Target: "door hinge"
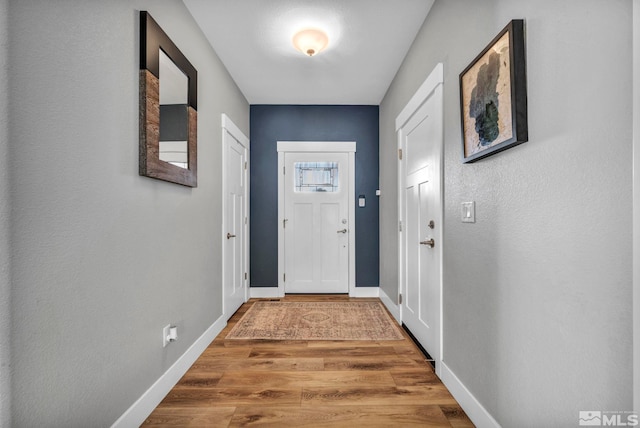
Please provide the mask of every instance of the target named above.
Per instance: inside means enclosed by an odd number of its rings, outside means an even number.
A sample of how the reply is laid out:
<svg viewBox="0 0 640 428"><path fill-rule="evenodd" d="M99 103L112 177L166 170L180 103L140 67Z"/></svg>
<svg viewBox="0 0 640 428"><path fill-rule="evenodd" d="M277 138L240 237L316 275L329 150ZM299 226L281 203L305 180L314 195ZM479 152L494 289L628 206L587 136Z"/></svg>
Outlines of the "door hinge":
<svg viewBox="0 0 640 428"><path fill-rule="evenodd" d="M245 222L244 220L245 225L248 224L248 217L245 217Z"/></svg>
<svg viewBox="0 0 640 428"><path fill-rule="evenodd" d="M287 174L286 173L286 168L287 167L283 166L283 175Z"/></svg>
<svg viewBox="0 0 640 428"><path fill-rule="evenodd" d="M399 232L402 232L402 221L399 221Z"/></svg>
<svg viewBox="0 0 640 428"><path fill-rule="evenodd" d="M402 304L403 298L402 294L399 294L399 304Z"/></svg>
<svg viewBox="0 0 640 428"><path fill-rule="evenodd" d="M244 169L247 170L248 163L245 161L244 164Z"/></svg>
<svg viewBox="0 0 640 428"><path fill-rule="evenodd" d="M398 154L399 160L402 160L402 149L398 149Z"/></svg>
<svg viewBox="0 0 640 428"><path fill-rule="evenodd" d="M244 279L247 280L248 278L248 274L246 271L244 274Z"/></svg>
<svg viewBox="0 0 640 428"><path fill-rule="evenodd" d="M283 274L283 282L286 282L286 274L287 273Z"/></svg>

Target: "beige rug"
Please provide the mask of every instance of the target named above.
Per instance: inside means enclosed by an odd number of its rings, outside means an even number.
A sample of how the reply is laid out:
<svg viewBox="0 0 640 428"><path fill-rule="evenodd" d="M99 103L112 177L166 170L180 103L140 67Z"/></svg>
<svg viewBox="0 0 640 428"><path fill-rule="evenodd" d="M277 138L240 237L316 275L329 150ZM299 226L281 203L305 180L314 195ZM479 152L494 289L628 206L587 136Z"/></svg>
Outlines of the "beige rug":
<svg viewBox="0 0 640 428"><path fill-rule="evenodd" d="M281 340L402 340L403 336L398 326L390 317L380 302L284 302L258 301L249 309L227 335L225 339L258 339Z"/></svg>

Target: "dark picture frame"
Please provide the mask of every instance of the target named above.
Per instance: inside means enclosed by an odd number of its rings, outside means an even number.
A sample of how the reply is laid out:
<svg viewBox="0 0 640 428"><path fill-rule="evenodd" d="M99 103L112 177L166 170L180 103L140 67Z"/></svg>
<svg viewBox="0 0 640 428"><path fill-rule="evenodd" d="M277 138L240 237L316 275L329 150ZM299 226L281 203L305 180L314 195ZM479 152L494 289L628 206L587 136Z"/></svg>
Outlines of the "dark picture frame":
<svg viewBox="0 0 640 428"><path fill-rule="evenodd" d="M151 16L147 11L140 11L140 25L139 120L139 175L145 176L179 184L190 187L197 187L197 71ZM160 159L160 121L161 117L160 94L160 54L161 50L188 79L186 99L187 103L183 107L183 114L184 130L180 139L186 139L187 163L187 168L180 167Z"/></svg>
<svg viewBox="0 0 640 428"><path fill-rule="evenodd" d="M515 19L510 22L462 72L459 77L460 91L463 163L471 163L528 141L525 38L524 31L524 19Z"/></svg>

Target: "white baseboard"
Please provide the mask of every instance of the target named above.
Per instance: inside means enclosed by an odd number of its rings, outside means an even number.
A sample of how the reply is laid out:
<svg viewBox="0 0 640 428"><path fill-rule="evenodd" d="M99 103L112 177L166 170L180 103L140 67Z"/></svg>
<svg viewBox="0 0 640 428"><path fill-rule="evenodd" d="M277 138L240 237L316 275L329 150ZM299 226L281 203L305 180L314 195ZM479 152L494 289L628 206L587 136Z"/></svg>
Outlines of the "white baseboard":
<svg viewBox="0 0 640 428"><path fill-rule="evenodd" d="M113 424L111 428L120 428L139 427L158 405L208 346L223 329L227 324L224 314L210 326L187 350L138 400Z"/></svg>
<svg viewBox="0 0 640 428"><path fill-rule="evenodd" d="M500 425L472 394L444 362L442 361L440 377L442 381L477 428L500 428Z"/></svg>
<svg viewBox="0 0 640 428"><path fill-rule="evenodd" d="M280 293L280 289L277 287L250 287L250 298L276 298L283 297ZM379 297L379 287L353 287L349 294L350 297L366 298L369 297Z"/></svg>
<svg viewBox="0 0 640 428"><path fill-rule="evenodd" d="M250 287L250 298L277 298L281 297L280 292L278 287Z"/></svg>
<svg viewBox="0 0 640 428"><path fill-rule="evenodd" d="M380 289L379 287L354 287L349 293L349 297L362 298L379 297L379 293Z"/></svg>
<svg viewBox="0 0 640 428"><path fill-rule="evenodd" d="M399 305L395 304L391 298L385 293L383 289L380 289L379 296L382 302L400 325L402 323L401 318L401 314L400 310Z"/></svg>

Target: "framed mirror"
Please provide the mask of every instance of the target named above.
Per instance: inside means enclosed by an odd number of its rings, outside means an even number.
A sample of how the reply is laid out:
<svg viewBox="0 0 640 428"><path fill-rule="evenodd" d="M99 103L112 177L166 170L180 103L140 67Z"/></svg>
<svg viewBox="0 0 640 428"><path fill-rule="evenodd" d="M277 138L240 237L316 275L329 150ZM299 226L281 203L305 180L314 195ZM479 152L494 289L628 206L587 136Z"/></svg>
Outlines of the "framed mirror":
<svg viewBox="0 0 640 428"><path fill-rule="evenodd" d="M139 118L140 122L139 159L139 174L191 187L197 187L197 71L147 12L140 11L140 97Z"/></svg>

